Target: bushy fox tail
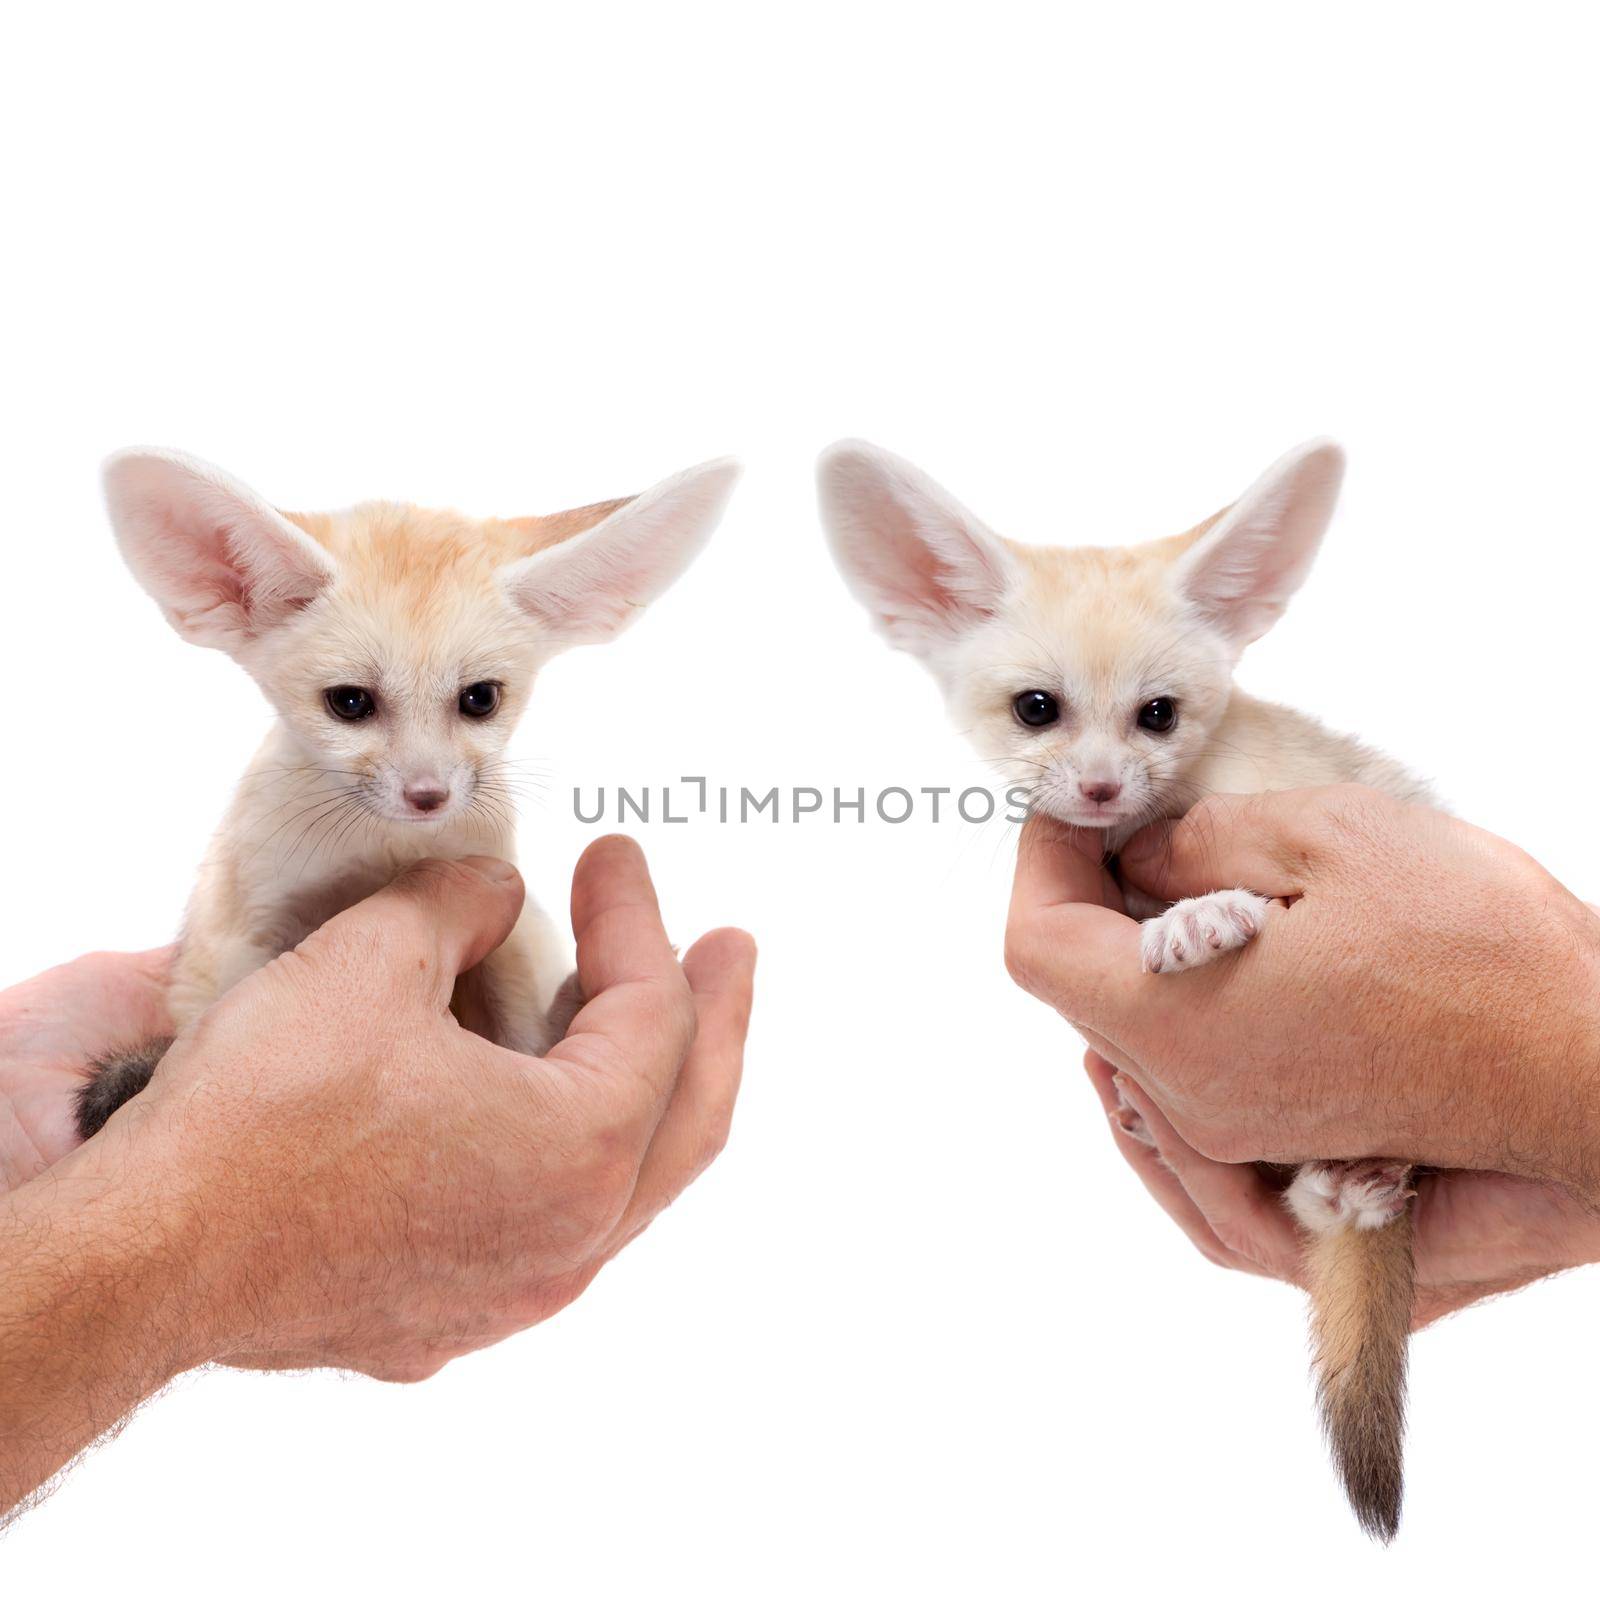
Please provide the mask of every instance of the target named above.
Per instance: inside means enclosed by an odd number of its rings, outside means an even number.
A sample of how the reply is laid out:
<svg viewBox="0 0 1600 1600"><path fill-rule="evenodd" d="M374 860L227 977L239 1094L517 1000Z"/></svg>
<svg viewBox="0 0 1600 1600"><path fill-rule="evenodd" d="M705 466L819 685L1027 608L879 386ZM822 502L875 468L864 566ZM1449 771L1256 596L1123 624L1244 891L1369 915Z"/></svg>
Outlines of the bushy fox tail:
<svg viewBox="0 0 1600 1600"><path fill-rule="evenodd" d="M1387 1543L1395 1536L1400 1518L1403 1487L1403 1436L1408 1344L1414 1295L1411 1212L1407 1205L1390 1221L1374 1228L1347 1222L1312 1237L1306 1250L1312 1303L1312 1337L1320 1412L1333 1460L1362 1529Z"/></svg>
<svg viewBox="0 0 1600 1600"><path fill-rule="evenodd" d="M86 1076L76 1095L75 1118L80 1138L87 1140L94 1135L117 1109L148 1085L156 1066L172 1043L171 1038L162 1038L114 1053L90 1063Z"/></svg>

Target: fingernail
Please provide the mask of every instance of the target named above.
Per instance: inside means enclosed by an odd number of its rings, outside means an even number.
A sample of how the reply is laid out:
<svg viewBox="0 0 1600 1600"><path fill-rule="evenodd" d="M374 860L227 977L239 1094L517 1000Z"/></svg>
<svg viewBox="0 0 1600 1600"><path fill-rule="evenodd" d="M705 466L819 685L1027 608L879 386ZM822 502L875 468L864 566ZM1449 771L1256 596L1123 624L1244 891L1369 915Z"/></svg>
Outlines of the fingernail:
<svg viewBox="0 0 1600 1600"><path fill-rule="evenodd" d="M462 864L469 866L490 883L504 883L514 879L519 875L514 865L502 859L488 856L471 856L462 859Z"/></svg>

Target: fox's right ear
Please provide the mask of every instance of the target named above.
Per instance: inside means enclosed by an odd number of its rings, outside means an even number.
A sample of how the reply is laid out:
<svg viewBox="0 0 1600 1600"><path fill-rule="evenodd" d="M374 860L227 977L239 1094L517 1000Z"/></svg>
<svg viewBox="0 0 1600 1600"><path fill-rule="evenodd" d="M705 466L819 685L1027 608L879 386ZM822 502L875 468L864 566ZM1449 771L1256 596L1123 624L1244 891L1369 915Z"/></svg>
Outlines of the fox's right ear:
<svg viewBox="0 0 1600 1600"><path fill-rule="evenodd" d="M995 616L1019 579L1016 560L999 538L925 474L905 460L862 440L843 440L824 450L817 465L820 511L833 554L847 582L891 643L921 657L931 655L972 627Z"/></svg>
<svg viewBox="0 0 1600 1600"><path fill-rule="evenodd" d="M112 456L104 466L104 487L111 520L122 554L141 585L158 603L174 628L189 641L235 654L314 600L337 576L336 564L323 548L243 484L205 462L171 451L131 450Z"/></svg>

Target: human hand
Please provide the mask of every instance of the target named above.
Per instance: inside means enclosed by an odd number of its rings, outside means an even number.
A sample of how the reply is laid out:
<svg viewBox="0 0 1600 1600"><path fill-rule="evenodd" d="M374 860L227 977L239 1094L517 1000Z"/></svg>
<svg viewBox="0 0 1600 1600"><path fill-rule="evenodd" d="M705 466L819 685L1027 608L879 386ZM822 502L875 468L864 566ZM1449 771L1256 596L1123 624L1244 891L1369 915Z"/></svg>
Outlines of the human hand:
<svg viewBox="0 0 1600 1600"><path fill-rule="evenodd" d="M146 1211L160 1207L188 1273L166 1299L183 1314L181 1367L219 1359L268 1367L334 1365L409 1380L554 1314L695 1177L722 1147L738 1086L753 974L754 945L737 929L707 935L679 962L673 958L641 852L618 837L590 846L575 871L572 912L585 1005L545 1059L516 1055L460 1028L448 1010L454 979L505 939L522 904L521 879L502 862L423 863L231 991L171 1047L151 1085L55 1170L70 1182L75 1162L138 1179Z"/></svg>
<svg viewBox="0 0 1600 1600"><path fill-rule="evenodd" d="M1454 1170L1418 1174L1412 1211L1415 1272L1414 1330L1475 1302L1514 1290L1559 1271L1600 1261L1600 1218L1558 1187L1498 1173ZM1290 1168L1276 1173L1252 1163L1223 1163L1204 1156L1183 1139L1153 1100L1131 1080L1091 1050L1084 1065L1109 1119L1117 1147L1147 1189L1207 1259L1222 1266L1305 1287L1303 1241L1281 1199Z"/></svg>
<svg viewBox="0 0 1600 1600"><path fill-rule="evenodd" d="M1357 788L1209 799L1180 820L1137 836L1120 857L1125 882L1163 901L1239 885L1282 899L1251 946L1203 968L1158 977L1140 972L1138 925L1115 911L1096 843L1036 817L1025 828L1007 936L1007 960L1017 981L1071 1019L1096 1051L1140 1085L1189 1147L1218 1162L1395 1156L1434 1166L1498 1171L1557 1185L1590 1205L1600 1196L1600 919L1518 849L1450 817Z"/></svg>
<svg viewBox="0 0 1600 1600"><path fill-rule="evenodd" d="M172 1033L166 1002L166 983L175 947L134 954L93 953L47 971L0 994L0 1193L17 1188L80 1144L72 1108L88 1062L120 1045Z"/></svg>

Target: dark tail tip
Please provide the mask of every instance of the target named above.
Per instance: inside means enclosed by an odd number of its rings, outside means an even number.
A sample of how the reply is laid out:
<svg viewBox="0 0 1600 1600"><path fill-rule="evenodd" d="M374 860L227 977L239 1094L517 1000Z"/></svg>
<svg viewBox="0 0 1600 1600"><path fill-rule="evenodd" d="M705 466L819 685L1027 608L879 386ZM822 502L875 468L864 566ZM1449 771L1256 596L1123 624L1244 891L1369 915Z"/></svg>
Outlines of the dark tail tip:
<svg viewBox="0 0 1600 1600"><path fill-rule="evenodd" d="M169 1038L150 1041L109 1055L91 1063L75 1098L75 1122L81 1138L87 1140L100 1130L115 1111L148 1085L157 1065L173 1041Z"/></svg>
<svg viewBox="0 0 1600 1600"><path fill-rule="evenodd" d="M1387 1544L1397 1533L1402 1511L1407 1353L1413 1294L1410 1214L1404 1211L1391 1224L1371 1230L1344 1228L1314 1240L1307 1255L1312 1281L1313 1330L1320 1409L1333 1460L1351 1506L1364 1532Z"/></svg>
<svg viewBox="0 0 1600 1600"><path fill-rule="evenodd" d="M1376 1449L1353 1448L1347 1436L1343 1441L1335 1443L1334 1453L1340 1476L1350 1504L1363 1531L1386 1545L1396 1537L1401 1517L1403 1482L1398 1439L1383 1441Z"/></svg>

